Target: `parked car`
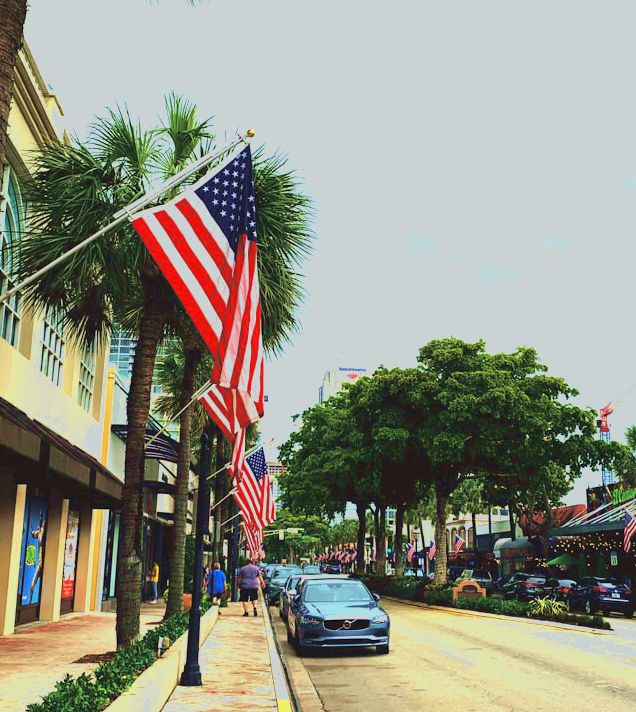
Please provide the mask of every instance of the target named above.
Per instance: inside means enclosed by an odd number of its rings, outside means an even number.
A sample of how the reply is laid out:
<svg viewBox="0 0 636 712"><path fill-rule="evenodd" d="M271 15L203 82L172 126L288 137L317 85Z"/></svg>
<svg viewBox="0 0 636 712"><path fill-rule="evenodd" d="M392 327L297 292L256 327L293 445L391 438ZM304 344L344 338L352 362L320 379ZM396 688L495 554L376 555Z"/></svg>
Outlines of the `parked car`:
<svg viewBox="0 0 636 712"><path fill-rule="evenodd" d="M303 570L303 574L308 575L313 574L317 574L321 573L320 567L321 566L317 565L306 564L302 569Z"/></svg>
<svg viewBox="0 0 636 712"><path fill-rule="evenodd" d="M323 573L328 574L342 574L342 564L338 563L330 563L324 565L323 569Z"/></svg>
<svg viewBox="0 0 636 712"><path fill-rule="evenodd" d="M266 589L265 593L268 604L273 605L278 603L281 589L284 585L288 577L295 574L302 575L302 570L299 566L293 565L280 565L274 568L266 582Z"/></svg>
<svg viewBox="0 0 636 712"><path fill-rule="evenodd" d="M458 580L462 580L469 579L474 581L484 588L486 589L487 595L492 595L494 588L494 586L491 574L487 571L483 569L464 569Z"/></svg>
<svg viewBox="0 0 636 712"><path fill-rule="evenodd" d="M296 594L297 587L303 576L296 574L293 575L288 577L280 591L278 603L279 613L281 619L286 620L290 601Z"/></svg>
<svg viewBox="0 0 636 712"><path fill-rule="evenodd" d="M581 609L587 614L593 614L600 611L606 616L613 612L621 613L630 619L634 615L635 603L632 591L627 585L613 578L593 577L586 577L577 585L570 589L567 595L567 604L570 609Z"/></svg>
<svg viewBox="0 0 636 712"><path fill-rule="evenodd" d="M539 591L537 595L540 597L545 597L562 602L566 602L568 593L573 587L577 585L577 582L571 579L563 579L549 578L546 582L546 586Z"/></svg>
<svg viewBox="0 0 636 712"><path fill-rule="evenodd" d="M305 578L301 581L295 597L290 601L287 622L287 636L290 644L294 644L299 655L308 649L322 649L338 647L375 647L378 653L389 653L390 616L379 606L379 596L372 594L361 581L346 576L320 575Z"/></svg>
<svg viewBox="0 0 636 712"><path fill-rule="evenodd" d="M510 577L503 585L504 598L509 599L515 599L521 601L532 601L546 585L546 580L545 576L517 572Z"/></svg>

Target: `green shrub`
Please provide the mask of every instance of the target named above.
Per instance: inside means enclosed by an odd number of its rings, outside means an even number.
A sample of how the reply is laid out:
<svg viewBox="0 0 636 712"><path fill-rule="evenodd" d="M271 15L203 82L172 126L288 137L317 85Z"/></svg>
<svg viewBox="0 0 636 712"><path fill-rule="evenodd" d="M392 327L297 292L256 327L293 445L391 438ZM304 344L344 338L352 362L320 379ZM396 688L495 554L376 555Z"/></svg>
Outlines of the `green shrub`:
<svg viewBox="0 0 636 712"><path fill-rule="evenodd" d="M422 596L422 600L430 605L451 606L452 604L452 589L446 586L428 586L423 589Z"/></svg>
<svg viewBox="0 0 636 712"><path fill-rule="evenodd" d="M546 597L538 597L529 603L528 608L528 616L535 618L553 618L560 614L567 613L567 607L565 603Z"/></svg>
<svg viewBox="0 0 636 712"><path fill-rule="evenodd" d="M188 629L189 613L182 613L171 617L128 648L117 651L113 659L99 665L91 675L83 674L75 679L68 675L56 684L54 690L43 698L41 702L27 705L27 712L97 712L103 709L132 685L136 678L155 661L159 636L168 637L171 645ZM210 598L204 595L201 605L201 614L207 612L211 606Z"/></svg>
<svg viewBox="0 0 636 712"><path fill-rule="evenodd" d="M461 609L477 611L489 613L519 617L526 617L528 614L528 604L523 602L512 600L509 601L500 599L484 598L461 598L456 602L456 607Z"/></svg>

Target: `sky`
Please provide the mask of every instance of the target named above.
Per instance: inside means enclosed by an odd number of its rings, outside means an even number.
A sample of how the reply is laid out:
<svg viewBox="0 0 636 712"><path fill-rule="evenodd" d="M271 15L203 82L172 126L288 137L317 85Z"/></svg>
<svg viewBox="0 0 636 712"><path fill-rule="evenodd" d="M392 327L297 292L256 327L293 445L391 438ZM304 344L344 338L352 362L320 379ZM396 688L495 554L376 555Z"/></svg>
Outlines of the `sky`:
<svg viewBox="0 0 636 712"><path fill-rule="evenodd" d="M93 117L120 103L151 126L161 112L164 95L171 89L194 100L203 115L213 115L219 136L254 127L256 145L283 152L315 203L315 252L301 269L309 296L299 312L302 333L266 369L267 412L262 425L264 439L282 443L290 432L292 415L315 403L324 371L331 367L413 366L419 347L431 339L452 336L470 341L484 338L490 351L510 351L521 345L534 346L552 374L561 376L580 391L577 403L598 409L635 385L633 311L636 216L636 97L634 88L636 6L632 2L468 0L446 3L424 0L299 2L295 0L205 0L194 9L183 0L31 0L25 35L43 75L61 100L66 128L82 136ZM636 389L611 416L612 437L622 439L625 428L636 421ZM600 484L600 473L589 473L578 482L568 502L584 502L585 484Z"/></svg>

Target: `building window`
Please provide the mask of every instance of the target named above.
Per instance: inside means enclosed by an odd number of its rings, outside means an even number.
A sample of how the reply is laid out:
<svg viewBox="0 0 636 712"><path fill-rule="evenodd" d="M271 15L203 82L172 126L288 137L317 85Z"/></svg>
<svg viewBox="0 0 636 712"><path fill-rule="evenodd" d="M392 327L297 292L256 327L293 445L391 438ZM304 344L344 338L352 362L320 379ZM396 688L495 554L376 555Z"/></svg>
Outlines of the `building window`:
<svg viewBox="0 0 636 712"><path fill-rule="evenodd" d="M63 320L60 313L50 307L46 309L43 322L42 341L41 360L40 369L54 384L60 386L62 379L63 368L65 353L65 344L63 324Z"/></svg>
<svg viewBox="0 0 636 712"><path fill-rule="evenodd" d="M25 207L22 201L18 185L8 165L5 170L6 199L4 205L4 214L2 218L2 230L0 234L0 294L14 286L13 278L16 261L16 252L23 225ZM18 342L21 308L20 294L14 294L10 299L0 304L0 336L16 348Z"/></svg>
<svg viewBox="0 0 636 712"><path fill-rule="evenodd" d="M95 342L90 346L84 346L80 360L80 366L78 392L78 404L88 412L90 412L92 402L95 378L96 347Z"/></svg>

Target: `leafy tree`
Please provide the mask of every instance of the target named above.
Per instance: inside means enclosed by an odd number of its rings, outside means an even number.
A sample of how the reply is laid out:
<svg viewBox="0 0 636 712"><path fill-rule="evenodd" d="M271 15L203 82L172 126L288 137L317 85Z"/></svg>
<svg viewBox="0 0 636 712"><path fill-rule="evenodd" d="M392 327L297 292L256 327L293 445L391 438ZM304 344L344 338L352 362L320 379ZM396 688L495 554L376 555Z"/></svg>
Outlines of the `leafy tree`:
<svg viewBox="0 0 636 712"><path fill-rule="evenodd" d="M344 391L326 401L307 410L302 415L302 424L280 448L280 458L287 468L279 480L283 493L283 501L292 511L318 514L332 518L337 513L344 513L347 501L354 502L358 516L357 549L357 569L364 569L364 546L366 527L366 510L377 489L376 470L364 445L364 438L352 417L348 390Z"/></svg>
<svg viewBox="0 0 636 712"><path fill-rule="evenodd" d="M449 504L450 509L455 516L459 516L462 513L471 513L473 535L473 547L476 552L477 546L476 513L480 512L484 509L483 486L483 482L478 479L468 478L450 495Z"/></svg>
<svg viewBox="0 0 636 712"><path fill-rule="evenodd" d="M436 495L436 574L441 582L445 582L447 558L445 530L445 514L450 495L467 479L478 478L483 479L487 500L492 501L487 493L498 486L510 491L537 493L550 490L550 477L563 481L569 486L585 467L596 466L603 461L620 465L625 455L624 449L614 443L610 446L595 439L594 411L582 409L567 401L578 394L563 379L547 375L533 348L520 348L510 354L488 354L482 341L470 344L452 338L432 341L420 350L411 401L418 416L418 439L422 455L421 476L434 486Z"/></svg>
<svg viewBox="0 0 636 712"><path fill-rule="evenodd" d="M126 223L45 274L26 291L26 299L38 308L54 307L62 313L70 331L88 341L106 336L114 321L138 337L127 408L128 428L118 567L117 646L127 647L139 633L142 523L141 508L144 440L150 405L151 384L158 345L166 333L177 333L185 317L177 300L131 227ZM193 104L171 94L166 103L166 122L158 129L144 131L123 110L114 111L94 124L87 142L54 143L36 157L36 172L26 189L32 213L32 231L21 247L21 276L32 274L111 220L114 214L147 188L153 178L176 171L210 146L209 119L198 120ZM257 229L262 247L259 257L264 347L276 351L295 328L295 310L303 294L296 268L310 246L309 203L280 157L264 157L261 150L255 155L255 179L257 206Z"/></svg>
<svg viewBox="0 0 636 712"><path fill-rule="evenodd" d="M282 509L277 512L276 521L268 526L265 531L264 547L268 561L286 559L290 561L296 561L298 557L309 556L314 556L330 543L330 528L327 520L320 516L295 514L286 509ZM277 534L267 534L282 529L299 529L298 533L284 532L282 540Z"/></svg>

